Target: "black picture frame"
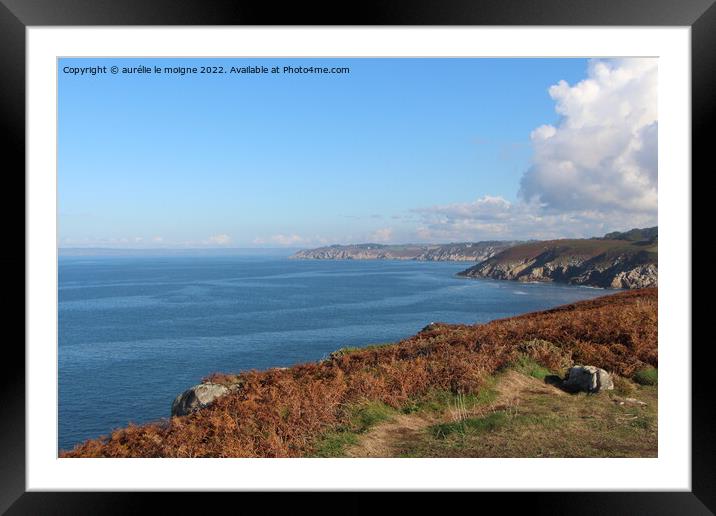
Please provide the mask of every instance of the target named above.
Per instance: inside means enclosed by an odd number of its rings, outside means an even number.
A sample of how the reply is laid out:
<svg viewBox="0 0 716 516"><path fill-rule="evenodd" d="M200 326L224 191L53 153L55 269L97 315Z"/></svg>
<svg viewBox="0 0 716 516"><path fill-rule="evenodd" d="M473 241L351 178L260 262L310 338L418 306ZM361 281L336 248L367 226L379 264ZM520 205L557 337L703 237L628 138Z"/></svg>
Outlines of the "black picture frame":
<svg viewBox="0 0 716 516"><path fill-rule="evenodd" d="M432 2L421 0L333 3L331 7L294 3L279 7L267 2L219 0L0 0L0 71L2 118L2 155L5 166L6 201L25 191L24 177L25 157L25 31L28 26L183 25L536 25L577 26L690 26L692 41L692 170L707 167L707 150L713 145L707 135L713 126L716 85L716 7L713 0L570 0L503 0L499 1L447 0ZM714 410L712 382L706 355L710 342L692 347L692 492L486 493L478 495L481 506L487 497L504 508L522 505L533 513L628 514L712 514L716 507L716 458L713 434ZM25 353L18 337L5 340L0 409L0 511L9 514L103 514L135 512L151 508L148 499L160 494L25 492ZM16 222L19 208L10 202L3 202L4 219L13 232L1 261L8 272L6 285L14 287L20 282L19 270L25 271L26 249L20 252L17 242L25 240L25 227ZM195 501L180 493L163 493L161 501L165 513L178 506L185 513ZM354 492L342 503L341 512L370 510L373 504ZM324 498L291 500L291 510L307 508L315 512L332 505ZM5 312L5 320L18 326L25 303L14 302ZM402 510L425 503L422 495L413 495ZM272 496L272 513L282 509L283 497ZM454 503L474 503L457 494ZM244 493L242 504L256 495ZM227 497L212 492L211 497ZM683 279L691 284L690 274Z"/></svg>

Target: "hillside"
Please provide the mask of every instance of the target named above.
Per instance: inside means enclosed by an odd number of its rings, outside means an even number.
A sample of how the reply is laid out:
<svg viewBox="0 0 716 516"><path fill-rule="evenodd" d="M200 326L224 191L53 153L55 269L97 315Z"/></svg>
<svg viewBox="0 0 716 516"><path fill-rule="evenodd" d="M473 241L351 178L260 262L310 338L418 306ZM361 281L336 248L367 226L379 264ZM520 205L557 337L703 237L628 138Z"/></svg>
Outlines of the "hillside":
<svg viewBox="0 0 716 516"><path fill-rule="evenodd" d="M610 288L623 288L628 289L654 287L658 285L658 243L657 228L633 229L624 233L610 233L601 238L583 239L567 239L526 243L511 247L458 274L462 276L474 278L486 278L532 282L556 282Z"/></svg>
<svg viewBox="0 0 716 516"><path fill-rule="evenodd" d="M229 387L229 393L191 414L139 426L131 425L61 453L61 457L250 457L373 456L369 451L410 456L494 456L497 452L514 456L656 456L656 388L634 384L658 366L657 339L657 289L646 289L620 293L479 325L430 324L416 335L398 343L336 352L325 360L284 369L213 375L204 381ZM574 363L597 365L612 373L618 388L614 394L580 395L554 393L547 381ZM413 437L399 446L370 447L402 432L401 423L412 427ZM428 422L422 426L412 424L421 418Z"/></svg>
<svg viewBox="0 0 716 516"><path fill-rule="evenodd" d="M615 232L607 233L602 239L625 240L635 242L639 242L656 243L658 236L658 227L652 227L650 228L642 228L644 229L635 228L625 232Z"/></svg>
<svg viewBox="0 0 716 516"><path fill-rule="evenodd" d="M386 245L372 243L349 245L336 245L299 251L291 257L295 259L367 260L405 260L428 261L467 261L478 262L489 258L519 242L485 241L470 243Z"/></svg>

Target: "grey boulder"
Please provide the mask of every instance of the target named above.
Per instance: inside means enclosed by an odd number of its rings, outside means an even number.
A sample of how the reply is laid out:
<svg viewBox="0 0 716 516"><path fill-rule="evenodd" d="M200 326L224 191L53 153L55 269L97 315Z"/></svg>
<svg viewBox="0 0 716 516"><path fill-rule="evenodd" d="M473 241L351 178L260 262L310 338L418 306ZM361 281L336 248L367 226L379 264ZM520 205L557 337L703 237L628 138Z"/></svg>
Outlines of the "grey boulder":
<svg viewBox="0 0 716 516"><path fill-rule="evenodd" d="M184 416L206 406L218 398L228 393L229 389L223 385L211 383L203 383L192 387L188 389L175 398L172 404L171 411L171 416Z"/></svg>
<svg viewBox="0 0 716 516"><path fill-rule="evenodd" d="M597 393L604 390L612 390L614 387L612 379L608 372L595 366L589 366L577 365L570 368L563 385L567 390L575 392L581 391L591 393Z"/></svg>

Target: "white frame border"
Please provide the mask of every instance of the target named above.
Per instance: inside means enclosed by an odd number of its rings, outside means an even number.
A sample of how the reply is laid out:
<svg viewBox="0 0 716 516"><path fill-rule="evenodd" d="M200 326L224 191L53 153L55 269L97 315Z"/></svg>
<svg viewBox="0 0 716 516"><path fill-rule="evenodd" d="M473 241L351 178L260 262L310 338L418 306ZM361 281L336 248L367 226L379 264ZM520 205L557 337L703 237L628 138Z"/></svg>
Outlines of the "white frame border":
<svg viewBox="0 0 716 516"><path fill-rule="evenodd" d="M26 405L26 490L339 490L604 490L627 491L691 490L691 193L691 106L690 27L615 27L488 27L283 28L95 27L27 27L27 156ZM669 316L660 318L659 458L649 459L57 459L57 402L56 341L57 337L56 214L56 58L77 56L245 57L550 57L659 56L659 137L660 312Z"/></svg>

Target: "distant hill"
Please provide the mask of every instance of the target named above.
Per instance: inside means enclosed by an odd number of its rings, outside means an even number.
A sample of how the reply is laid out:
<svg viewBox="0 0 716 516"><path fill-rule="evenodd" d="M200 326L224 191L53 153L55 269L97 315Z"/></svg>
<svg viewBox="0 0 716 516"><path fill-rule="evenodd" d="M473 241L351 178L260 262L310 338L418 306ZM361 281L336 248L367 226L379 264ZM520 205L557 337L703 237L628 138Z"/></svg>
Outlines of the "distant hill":
<svg viewBox="0 0 716 516"><path fill-rule="evenodd" d="M641 288L658 286L658 233L655 227L610 233L603 237L587 239L567 239L524 243L504 250L458 274L465 277L513 280L527 282L556 282L612 288Z"/></svg>
<svg viewBox="0 0 716 516"><path fill-rule="evenodd" d="M651 243L656 242L658 235L658 227L652 227L641 229L635 228L625 232L614 232L608 233L601 238L610 240L625 240L635 242L646 242Z"/></svg>
<svg viewBox="0 0 716 516"><path fill-rule="evenodd" d="M479 262L485 260L510 247L520 243L516 241L484 241L480 242L474 242L443 244L419 244L387 245L370 243L350 245L336 245L299 251L291 257L295 259L365 260L405 260L428 261L464 261Z"/></svg>

